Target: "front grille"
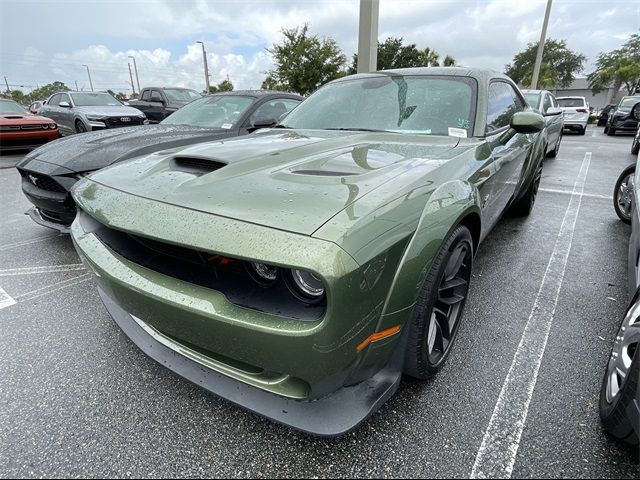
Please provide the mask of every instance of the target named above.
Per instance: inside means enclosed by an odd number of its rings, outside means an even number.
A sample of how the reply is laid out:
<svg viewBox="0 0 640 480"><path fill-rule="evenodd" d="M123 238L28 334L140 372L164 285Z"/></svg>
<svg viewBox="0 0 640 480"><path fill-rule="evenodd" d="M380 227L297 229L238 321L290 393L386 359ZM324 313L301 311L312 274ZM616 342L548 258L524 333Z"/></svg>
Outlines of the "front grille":
<svg viewBox="0 0 640 480"><path fill-rule="evenodd" d="M23 130L41 130L45 128L47 128L42 125L22 125L20 128Z"/></svg>
<svg viewBox="0 0 640 480"><path fill-rule="evenodd" d="M48 176L32 172L25 171L21 171L23 177L27 179L34 185L39 188L43 190L54 192L62 193L66 193L68 191L49 176Z"/></svg>
<svg viewBox="0 0 640 480"><path fill-rule="evenodd" d="M94 219L85 212L80 213L80 222L85 230L94 234L104 244L119 255L139 265L167 276L217 291L223 294L229 302L239 306L271 314L304 321L316 321L321 319L326 309L326 301L315 304L309 304L299 301L290 291L282 275L275 284L267 288L261 286L255 282L249 272L251 267L249 262L155 240L112 229Z"/></svg>
<svg viewBox="0 0 640 480"><path fill-rule="evenodd" d="M144 120L138 117L132 116L123 116L119 117L109 117L107 120L107 125L112 128L117 127L122 127L139 125L143 124ZM123 121L123 118L129 118L131 121Z"/></svg>

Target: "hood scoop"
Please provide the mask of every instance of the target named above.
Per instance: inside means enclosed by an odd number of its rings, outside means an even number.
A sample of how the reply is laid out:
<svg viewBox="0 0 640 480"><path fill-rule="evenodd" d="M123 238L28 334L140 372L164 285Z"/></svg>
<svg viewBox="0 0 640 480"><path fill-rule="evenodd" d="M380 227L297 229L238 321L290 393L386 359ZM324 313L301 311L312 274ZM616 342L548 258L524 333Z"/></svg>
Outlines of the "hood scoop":
<svg viewBox="0 0 640 480"><path fill-rule="evenodd" d="M3 115L2 117L6 119L22 119L26 117L22 115L21 115Z"/></svg>
<svg viewBox="0 0 640 480"><path fill-rule="evenodd" d="M197 157L175 156L171 162L171 169L200 175L213 172L227 165L227 163L214 159L209 158Z"/></svg>
<svg viewBox="0 0 640 480"><path fill-rule="evenodd" d="M324 170L295 170L290 173L301 175L316 176L341 177L355 175L358 173L351 172L347 172Z"/></svg>

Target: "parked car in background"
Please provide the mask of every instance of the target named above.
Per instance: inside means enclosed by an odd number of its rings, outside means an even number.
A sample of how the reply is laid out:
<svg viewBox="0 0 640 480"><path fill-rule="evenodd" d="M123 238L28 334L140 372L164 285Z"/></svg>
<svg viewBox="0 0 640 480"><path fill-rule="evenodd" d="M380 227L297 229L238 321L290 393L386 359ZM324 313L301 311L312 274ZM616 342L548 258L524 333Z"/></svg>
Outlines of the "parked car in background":
<svg viewBox="0 0 640 480"><path fill-rule="evenodd" d="M610 111L604 132L609 135L612 136L619 132L635 133L638 127L639 119L635 114L632 114L632 108L638 103L640 103L640 96L624 96L617 106Z"/></svg>
<svg viewBox="0 0 640 480"><path fill-rule="evenodd" d="M27 109L30 113L35 114L37 115L44 104L44 101L35 101L30 104Z"/></svg>
<svg viewBox="0 0 640 480"><path fill-rule="evenodd" d="M55 122L51 119L29 113L23 106L12 100L4 99L0 99L0 151L5 152L5 151L35 148L59 137L59 131Z"/></svg>
<svg viewBox="0 0 640 480"><path fill-rule="evenodd" d="M498 72L451 67L392 70L345 77L321 87L273 128L239 138L196 145L139 157L90 175L72 188L79 212L72 226L72 239L88 269L95 272L105 306L126 334L152 358L202 387L272 419L316 435L340 435L356 427L396 391L402 373L425 381L444 365L460 325L477 247L507 209L528 216L534 205L542 171L544 117L530 110L515 83ZM273 119L280 110L273 105L268 114Z"/></svg>
<svg viewBox="0 0 640 480"><path fill-rule="evenodd" d="M578 131L579 134L584 135L589 121L589 105L585 98L586 97L558 97L557 100L559 106L563 112L564 128L566 129Z"/></svg>
<svg viewBox="0 0 640 480"><path fill-rule="evenodd" d="M597 126L605 126L607 122L610 111L617 105L613 104L608 104L601 110L600 111L597 117Z"/></svg>
<svg viewBox="0 0 640 480"><path fill-rule="evenodd" d="M151 123L157 123L163 120L180 108L194 100L201 98L201 94L195 90L184 88L152 87L142 88L139 99L135 100L129 100L128 105L136 108L143 112Z"/></svg>
<svg viewBox="0 0 640 480"><path fill-rule="evenodd" d="M632 143L631 152L633 154L638 154L640 150L640 124L639 124L637 129L636 134Z"/></svg>
<svg viewBox="0 0 640 480"><path fill-rule="evenodd" d="M67 135L91 131L141 125L146 122L146 117L141 111L124 105L110 94L99 92L85 92L70 91L66 92L60 92L50 96L40 110L40 114L50 118L57 123L62 134Z"/></svg>
<svg viewBox="0 0 640 480"><path fill-rule="evenodd" d="M545 128L544 135L546 135L546 150L545 154L551 157L556 157L559 151L564 126L563 113L552 93L546 90L521 90L529 105L535 110L543 115L545 120Z"/></svg>
<svg viewBox="0 0 640 480"><path fill-rule="evenodd" d="M76 181L94 171L120 161L162 150L247 134L258 128L275 124L279 117L295 108L304 98L298 95L260 90L222 93L203 97L189 104L159 124L113 130L109 129L61 139L55 146L41 148L26 156L17 166L22 178L22 190L34 207L27 212L36 223L66 233L76 214L76 208L69 191Z"/></svg>

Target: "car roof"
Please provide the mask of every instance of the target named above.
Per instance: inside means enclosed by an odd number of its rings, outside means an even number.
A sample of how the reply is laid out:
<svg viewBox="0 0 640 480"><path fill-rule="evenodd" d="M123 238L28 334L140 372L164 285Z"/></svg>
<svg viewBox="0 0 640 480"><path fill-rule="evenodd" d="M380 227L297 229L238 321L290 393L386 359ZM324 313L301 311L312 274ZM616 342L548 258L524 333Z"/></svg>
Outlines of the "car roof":
<svg viewBox="0 0 640 480"><path fill-rule="evenodd" d="M211 93L205 96L247 96L257 97L278 96L282 96L291 98L296 99L303 99L304 97L294 93L272 90L233 90L235 91L223 92L217 92Z"/></svg>

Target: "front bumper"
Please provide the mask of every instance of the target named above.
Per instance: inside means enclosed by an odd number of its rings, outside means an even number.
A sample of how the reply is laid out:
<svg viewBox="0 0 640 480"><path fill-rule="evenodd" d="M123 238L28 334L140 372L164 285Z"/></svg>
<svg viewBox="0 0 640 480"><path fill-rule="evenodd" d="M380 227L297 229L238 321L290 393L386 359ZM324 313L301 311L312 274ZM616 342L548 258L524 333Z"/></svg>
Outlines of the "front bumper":
<svg viewBox="0 0 640 480"><path fill-rule="evenodd" d="M6 151L30 149L36 148L58 138L59 136L59 132L57 128L50 130L24 131L12 132L0 132L0 151Z"/></svg>
<svg viewBox="0 0 640 480"><path fill-rule="evenodd" d="M51 176L19 169L22 179L22 190L27 199L35 206L25 213L40 225L60 231L62 233L69 233L70 226L76 214L76 207L69 191ZM64 178L70 185L74 183L75 179Z"/></svg>

